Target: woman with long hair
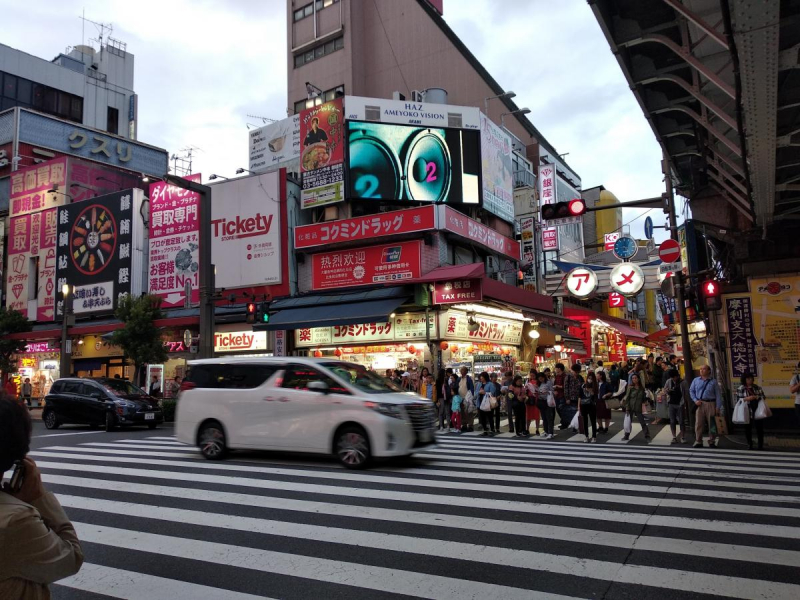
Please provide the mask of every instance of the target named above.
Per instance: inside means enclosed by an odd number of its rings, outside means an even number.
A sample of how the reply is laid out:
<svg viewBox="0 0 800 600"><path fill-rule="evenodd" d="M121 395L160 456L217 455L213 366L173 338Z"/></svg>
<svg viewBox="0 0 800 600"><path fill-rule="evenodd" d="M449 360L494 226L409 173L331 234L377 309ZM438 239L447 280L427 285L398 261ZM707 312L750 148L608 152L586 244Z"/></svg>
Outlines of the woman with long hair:
<svg viewBox="0 0 800 600"><path fill-rule="evenodd" d="M612 383L608 381L605 373L602 372L598 374L598 394L596 406L596 416L599 422L598 432L607 434L610 426L612 417L611 412L606 402L612 397L614 391Z"/></svg>
<svg viewBox="0 0 800 600"><path fill-rule="evenodd" d="M623 408L632 418L636 416L645 434L645 439L650 441L650 433L642 409L644 403L646 399L645 389L642 383L638 372L631 374L631 383L628 385L623 402ZM629 434L626 433L622 440L629 440Z"/></svg>
<svg viewBox="0 0 800 600"><path fill-rule="evenodd" d="M597 418L596 407L599 390L595 371L588 371L585 382L583 385L580 410L581 417L583 420L583 428L585 436L585 442L597 442ZM589 427L590 423L592 427L592 438L589 437Z"/></svg>
<svg viewBox="0 0 800 600"><path fill-rule="evenodd" d="M535 422L536 428L534 435L539 436L541 423L541 412L538 407L537 396L537 388L538 372L531 368L528 382L526 382L525 387L527 395L526 404L526 431L529 432L531 424Z"/></svg>
<svg viewBox="0 0 800 600"><path fill-rule="evenodd" d="M526 404L527 394L522 376L516 375L513 379L508 389L507 398L508 410L513 411L514 415L515 431L517 437L528 437L530 434L526 427L527 423L526 416Z"/></svg>
<svg viewBox="0 0 800 600"><path fill-rule="evenodd" d="M745 434L750 450L753 450L752 428L754 423L756 429L758 445L758 450L763 450L764 442L764 438L763 419L755 419L755 413L760 400L765 400L765 396L762 388L754 383L754 375L748 371L741 375L740 383L741 383L737 391L737 400L744 400L748 405L748 410L750 410L750 418L745 427Z"/></svg>

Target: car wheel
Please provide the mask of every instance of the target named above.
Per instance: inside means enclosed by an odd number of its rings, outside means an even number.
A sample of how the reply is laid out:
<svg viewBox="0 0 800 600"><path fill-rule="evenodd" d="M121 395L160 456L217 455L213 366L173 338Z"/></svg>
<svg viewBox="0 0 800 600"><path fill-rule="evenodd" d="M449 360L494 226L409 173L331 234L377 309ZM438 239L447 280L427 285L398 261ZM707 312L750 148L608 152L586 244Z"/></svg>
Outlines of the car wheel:
<svg viewBox="0 0 800 600"><path fill-rule="evenodd" d="M46 410L43 416L43 420L46 428L49 429L57 429L60 425L55 414L53 410Z"/></svg>
<svg viewBox="0 0 800 600"><path fill-rule="evenodd" d="M227 453L225 434L220 424L216 422L210 422L202 427L198 437L200 451L205 458L211 460L221 460Z"/></svg>
<svg viewBox="0 0 800 600"><path fill-rule="evenodd" d="M116 420L114 414L110 412L107 412L105 422L105 432L109 432L113 431L116 425Z"/></svg>
<svg viewBox="0 0 800 600"><path fill-rule="evenodd" d="M150 423L152 424L148 424L148 429L153 430L157 428L157 424L155 423Z"/></svg>
<svg viewBox="0 0 800 600"><path fill-rule="evenodd" d="M335 446L335 450L336 456L343 466L352 469L358 469L365 468L371 459L371 453L368 439L366 433L361 427L352 426L341 429L337 434Z"/></svg>

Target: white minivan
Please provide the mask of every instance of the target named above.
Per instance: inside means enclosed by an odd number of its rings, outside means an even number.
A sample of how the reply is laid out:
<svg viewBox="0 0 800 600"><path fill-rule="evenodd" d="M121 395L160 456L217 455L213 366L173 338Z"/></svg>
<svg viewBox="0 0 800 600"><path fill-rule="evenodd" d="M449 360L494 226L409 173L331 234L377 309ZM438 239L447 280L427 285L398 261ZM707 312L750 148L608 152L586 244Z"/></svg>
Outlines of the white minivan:
<svg viewBox="0 0 800 600"><path fill-rule="evenodd" d="M415 394L402 391L391 382L360 365L337 360L296 357L270 358L221 358L190 361L188 374L182 385L177 405L175 430L178 440L198 447L205 458L216 460L223 458L230 449L271 450L333 454L348 468L363 468L375 457L408 456L420 448L434 444L437 418L433 403Z"/></svg>

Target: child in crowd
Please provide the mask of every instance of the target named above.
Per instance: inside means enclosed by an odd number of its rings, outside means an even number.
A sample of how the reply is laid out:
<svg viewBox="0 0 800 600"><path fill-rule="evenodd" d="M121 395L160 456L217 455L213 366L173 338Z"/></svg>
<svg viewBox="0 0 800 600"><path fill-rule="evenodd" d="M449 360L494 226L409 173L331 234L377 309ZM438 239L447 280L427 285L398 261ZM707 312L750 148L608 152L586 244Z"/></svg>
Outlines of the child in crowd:
<svg viewBox="0 0 800 600"><path fill-rule="evenodd" d="M452 402L451 406L452 410L451 415L451 433L461 433L461 409L462 399L460 395L457 394L452 397Z"/></svg>

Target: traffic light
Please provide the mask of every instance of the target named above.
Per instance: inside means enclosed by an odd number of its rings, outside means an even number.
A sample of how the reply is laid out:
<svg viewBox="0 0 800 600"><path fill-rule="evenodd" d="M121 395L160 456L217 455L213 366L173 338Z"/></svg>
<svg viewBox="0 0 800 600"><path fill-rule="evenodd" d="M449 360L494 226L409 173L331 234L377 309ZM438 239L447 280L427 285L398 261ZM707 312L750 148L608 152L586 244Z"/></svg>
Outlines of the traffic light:
<svg viewBox="0 0 800 600"><path fill-rule="evenodd" d="M248 302L246 308L246 323L250 324L254 324L256 321L256 302Z"/></svg>
<svg viewBox="0 0 800 600"><path fill-rule="evenodd" d="M270 317L269 310L270 306L270 302L266 301L259 302L256 318L257 323L265 324L269 323Z"/></svg>
<svg viewBox="0 0 800 600"><path fill-rule="evenodd" d="M717 310L721 310L722 306L721 297L721 287L719 281L712 279L708 279L701 284L701 293L703 300L705 311Z"/></svg>
<svg viewBox="0 0 800 600"><path fill-rule="evenodd" d="M574 199L567 202L560 202L543 205L541 209L542 220L545 221L571 217L577 217L583 215L586 211L586 203L581 199Z"/></svg>

